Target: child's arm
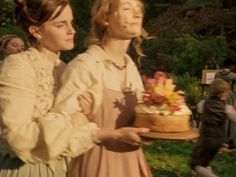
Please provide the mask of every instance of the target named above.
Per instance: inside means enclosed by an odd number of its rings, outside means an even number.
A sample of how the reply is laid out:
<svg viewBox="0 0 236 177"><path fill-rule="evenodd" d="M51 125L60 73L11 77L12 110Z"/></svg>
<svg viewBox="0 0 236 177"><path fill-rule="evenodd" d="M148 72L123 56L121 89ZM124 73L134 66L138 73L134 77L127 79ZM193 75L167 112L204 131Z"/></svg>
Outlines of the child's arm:
<svg viewBox="0 0 236 177"><path fill-rule="evenodd" d="M225 110L226 113L230 120L235 121L236 121L236 111L234 107L230 105L226 105Z"/></svg>

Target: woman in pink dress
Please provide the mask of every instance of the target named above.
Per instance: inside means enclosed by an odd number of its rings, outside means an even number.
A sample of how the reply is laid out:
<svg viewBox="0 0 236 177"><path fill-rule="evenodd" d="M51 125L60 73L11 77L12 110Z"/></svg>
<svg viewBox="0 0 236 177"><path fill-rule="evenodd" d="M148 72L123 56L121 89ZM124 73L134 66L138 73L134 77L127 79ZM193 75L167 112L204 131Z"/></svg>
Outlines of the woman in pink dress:
<svg viewBox="0 0 236 177"><path fill-rule="evenodd" d="M143 91L143 85L138 71L134 63L127 53L127 51L132 40L138 54L141 54L140 45L142 39L148 37L142 26L143 18L143 4L138 0L97 0L94 5L92 11L92 34L88 50L84 53L78 55L66 68L62 77L62 87L56 100L55 106L59 105L65 109L72 112L78 110L88 115L90 121L96 123L101 129L114 129L133 125L135 115L134 108ZM138 146L134 146L111 140L107 140L97 145L87 153L72 160L68 174L69 177L151 177L152 175L145 160L142 149ZM86 92L90 93L92 98L91 111L87 111L83 105L78 103L78 98ZM89 106L89 99L87 104Z"/></svg>

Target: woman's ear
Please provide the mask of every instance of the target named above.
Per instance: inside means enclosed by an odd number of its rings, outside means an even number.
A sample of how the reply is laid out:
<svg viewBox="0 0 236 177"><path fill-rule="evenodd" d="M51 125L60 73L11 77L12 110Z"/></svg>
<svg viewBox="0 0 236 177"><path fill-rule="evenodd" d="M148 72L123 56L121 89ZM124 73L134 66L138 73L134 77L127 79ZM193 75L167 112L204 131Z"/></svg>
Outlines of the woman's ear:
<svg viewBox="0 0 236 177"><path fill-rule="evenodd" d="M103 26L105 27L109 26L109 16L107 14L103 17L102 21L101 21Z"/></svg>
<svg viewBox="0 0 236 177"><path fill-rule="evenodd" d="M30 26L29 28L29 32L37 39L41 39L40 30L39 32L39 27L35 26Z"/></svg>

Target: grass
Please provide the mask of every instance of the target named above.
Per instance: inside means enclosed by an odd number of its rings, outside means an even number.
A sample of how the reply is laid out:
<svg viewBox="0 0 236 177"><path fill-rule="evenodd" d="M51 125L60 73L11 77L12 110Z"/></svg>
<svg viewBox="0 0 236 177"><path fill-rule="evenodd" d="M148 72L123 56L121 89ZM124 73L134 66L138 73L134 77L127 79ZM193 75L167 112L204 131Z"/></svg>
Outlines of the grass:
<svg viewBox="0 0 236 177"><path fill-rule="evenodd" d="M143 147L145 154L147 160L150 166L153 173L154 177L190 177L195 176L188 165L190 160L191 153L196 144L192 142L180 141L169 141L157 140L150 145L146 145ZM220 177L236 177L236 151L231 152L218 154L214 160L213 160L211 165L215 173Z"/></svg>

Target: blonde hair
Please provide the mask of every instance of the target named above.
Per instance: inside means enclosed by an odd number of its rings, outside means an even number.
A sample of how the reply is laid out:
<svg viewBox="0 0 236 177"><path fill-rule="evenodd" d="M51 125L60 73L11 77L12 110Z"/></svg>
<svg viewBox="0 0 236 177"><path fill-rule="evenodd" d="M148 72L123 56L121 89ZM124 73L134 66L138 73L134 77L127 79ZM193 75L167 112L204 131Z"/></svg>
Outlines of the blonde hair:
<svg viewBox="0 0 236 177"><path fill-rule="evenodd" d="M92 15L91 26L92 26L91 31L91 35L88 44L95 44L99 45L103 44L107 37L107 32L106 27L104 23L114 9L112 8L114 7L113 4L118 2L116 1L118 0L96 0L95 4L93 5L92 10L91 17ZM135 38L132 42L134 47L136 51L139 56L144 56L143 51L141 47L141 42L142 44L143 40L148 38L148 33L144 30L146 29L142 29L142 31L141 35ZM143 14L144 12L143 3L140 4L142 4Z"/></svg>
<svg viewBox="0 0 236 177"><path fill-rule="evenodd" d="M219 97L224 93L230 91L230 87L229 83L224 80L220 78L215 78L217 79L214 79L210 85L209 90L210 97L211 96L215 96Z"/></svg>

